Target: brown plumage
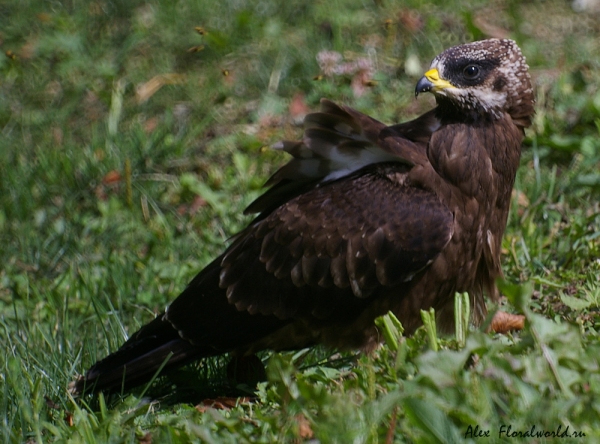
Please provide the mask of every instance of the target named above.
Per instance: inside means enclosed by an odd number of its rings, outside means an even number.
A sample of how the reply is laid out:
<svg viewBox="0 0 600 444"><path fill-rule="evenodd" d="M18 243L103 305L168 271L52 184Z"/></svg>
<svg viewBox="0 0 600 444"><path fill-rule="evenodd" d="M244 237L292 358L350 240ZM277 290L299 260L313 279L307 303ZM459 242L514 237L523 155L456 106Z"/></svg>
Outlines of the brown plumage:
<svg viewBox="0 0 600 444"><path fill-rule="evenodd" d="M452 329L454 293L469 292L475 324L485 317L484 292L496 299L495 279L501 276L500 250L525 127L529 126L533 112L533 95L526 62L514 41L491 39L450 48L435 58L416 88L416 94L429 91L436 95L437 107L413 121L389 127L353 109L323 100L321 111L307 116L303 141L275 144L294 157L268 180L271 188L246 210L260 215L235 237L225 252L200 272L165 312L134 334L119 350L96 364L71 387L76 392L131 386L147 381L171 354L166 367L175 367L194 360L228 352L245 355L267 348L278 350L301 348L320 343L333 347L369 349L380 339L373 320L391 309L411 334L421 323L420 310L434 307L441 330Z"/></svg>

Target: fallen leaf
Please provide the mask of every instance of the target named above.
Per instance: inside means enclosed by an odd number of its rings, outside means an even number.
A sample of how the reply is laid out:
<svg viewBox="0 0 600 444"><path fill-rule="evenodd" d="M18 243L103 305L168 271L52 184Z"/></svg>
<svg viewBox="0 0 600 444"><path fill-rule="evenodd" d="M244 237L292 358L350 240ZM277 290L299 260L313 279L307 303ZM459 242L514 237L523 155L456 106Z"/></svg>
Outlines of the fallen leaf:
<svg viewBox="0 0 600 444"><path fill-rule="evenodd" d="M206 48L205 47L204 45L198 45L196 46L191 47L186 51L189 53L193 53L202 51Z"/></svg>
<svg viewBox="0 0 600 444"><path fill-rule="evenodd" d="M513 330L521 330L524 328L525 316L512 314L500 311L497 311L494 316L491 323L490 329L494 332L503 334Z"/></svg>
<svg viewBox="0 0 600 444"><path fill-rule="evenodd" d="M392 412L392 417L390 421L386 435L386 438L385 443L388 444L392 444L394 441L395 432L397 420L398 406L395 406Z"/></svg>
<svg viewBox="0 0 600 444"><path fill-rule="evenodd" d="M212 399L207 399L203 400L201 404L196 405L195 408L201 413L205 412L211 408L221 410L229 410L235 407L239 404L249 403L252 400L248 397L220 397Z"/></svg>
<svg viewBox="0 0 600 444"><path fill-rule="evenodd" d="M121 181L121 173L116 170L112 170L105 175L102 180L102 183L107 186L110 185L117 183Z"/></svg>
<svg viewBox="0 0 600 444"><path fill-rule="evenodd" d="M146 82L140 85L136 89L136 96L138 104L144 103L149 99L161 88L166 85L182 84L185 80L185 76L180 74L172 73L155 76Z"/></svg>
<svg viewBox="0 0 600 444"><path fill-rule="evenodd" d="M527 196L521 191L514 189L512 191L512 196L511 196L514 200L515 196L517 200L517 204L521 207L527 208L530 204L530 202Z"/></svg>
<svg viewBox="0 0 600 444"><path fill-rule="evenodd" d="M300 437L306 439L313 439L314 433L307 418L303 414L299 414L295 416L298 427L298 432Z"/></svg>
<svg viewBox="0 0 600 444"><path fill-rule="evenodd" d="M143 128L146 133L149 134L153 132L155 130L159 123L159 121L158 117L152 117L148 119L143 123Z"/></svg>
<svg viewBox="0 0 600 444"><path fill-rule="evenodd" d="M48 23L52 21L52 16L48 13L38 13L37 15L36 13L36 17L40 22L44 23Z"/></svg>
<svg viewBox="0 0 600 444"><path fill-rule="evenodd" d="M194 198L193 202L190 204L189 209L189 214L194 214L201 208L207 205L207 201L205 199L198 195L197 194Z"/></svg>
<svg viewBox="0 0 600 444"><path fill-rule="evenodd" d="M424 26L425 22L423 18L420 13L415 10L405 9L400 11L398 15L398 21L402 28L410 34L415 34L422 30Z"/></svg>
<svg viewBox="0 0 600 444"><path fill-rule="evenodd" d="M310 109L306 103L305 98L303 93L296 93L293 97L290 103L289 108L289 114L295 124L301 123L306 115L310 112Z"/></svg>

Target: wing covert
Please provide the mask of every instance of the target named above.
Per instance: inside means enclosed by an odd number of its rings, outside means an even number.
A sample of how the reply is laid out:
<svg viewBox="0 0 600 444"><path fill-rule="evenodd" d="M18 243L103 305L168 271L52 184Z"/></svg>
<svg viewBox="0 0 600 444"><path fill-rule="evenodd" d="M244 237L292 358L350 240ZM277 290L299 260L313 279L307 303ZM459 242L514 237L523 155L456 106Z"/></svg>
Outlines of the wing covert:
<svg viewBox="0 0 600 444"><path fill-rule="evenodd" d="M259 218L237 237L221 260L220 287L226 290L228 301L240 310L247 310L252 313L275 314L284 318L297 315L299 310L308 310L321 299L336 297L344 299L367 298L382 286L391 287L410 280L418 272L429 264L449 242L453 231L453 214L433 193L404 184L405 175L409 168L397 162L371 166L343 179L318 186L280 206L264 218Z"/></svg>

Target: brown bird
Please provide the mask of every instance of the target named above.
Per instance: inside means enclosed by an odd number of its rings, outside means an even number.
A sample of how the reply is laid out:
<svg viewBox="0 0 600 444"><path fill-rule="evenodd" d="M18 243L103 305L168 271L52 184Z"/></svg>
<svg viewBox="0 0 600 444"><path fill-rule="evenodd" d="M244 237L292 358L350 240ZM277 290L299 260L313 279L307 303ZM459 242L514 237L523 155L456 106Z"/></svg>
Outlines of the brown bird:
<svg viewBox="0 0 600 444"><path fill-rule="evenodd" d="M453 329L454 292L469 292L474 322L480 324L486 313L484 293L495 300L499 295L494 281L501 276L500 253L524 131L532 123L534 97L527 65L519 47L511 40L490 39L453 47L438 55L416 87L416 93L433 92L438 106L414 120L390 127L349 107L322 100L321 111L306 116L302 141L285 141L274 145L294 157L268 180L270 189L245 210L259 215L233 239L227 250L199 273L166 311L137 332L117 351L94 365L70 387L74 393L130 387L148 381L165 361L170 369L201 358L228 353L244 357L262 349L289 350L320 344L343 349L371 349L380 339L373 319L392 310L410 334L421 324L420 310L434 307L440 330Z"/></svg>

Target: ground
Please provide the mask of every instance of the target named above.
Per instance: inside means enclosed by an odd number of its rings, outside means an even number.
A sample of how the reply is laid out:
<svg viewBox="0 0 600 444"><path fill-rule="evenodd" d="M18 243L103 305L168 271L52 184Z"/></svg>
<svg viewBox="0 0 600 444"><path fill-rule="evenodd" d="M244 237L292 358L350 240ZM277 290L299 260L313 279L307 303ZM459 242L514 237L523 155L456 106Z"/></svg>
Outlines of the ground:
<svg viewBox="0 0 600 444"><path fill-rule="evenodd" d="M600 436L598 308L600 301L600 137L600 18L592 9L577 13L568 1L496 1L318 2L241 1L145 2L7 0L0 7L0 319L0 345L9 352L0 358L0 434L5 442L167 442L303 442L457 442L489 437L491 442L544 432L579 442ZM319 349L292 354L265 354L268 381L240 398L211 400L228 383L222 359L188 369L167 382L180 388L193 380L190 391L149 403L141 390L128 397L71 399L66 390L69 381L97 359L116 349L131 333L158 313L249 219L240 213L259 193L265 178L287 159L267 149L270 143L299 136L302 115L317 108L321 96L343 102L390 124L412 118L432 106L432 98L414 99L414 85L432 58L448 46L480 38L507 36L517 40L528 60L537 90L537 115L526 140L503 248L503 310L526 315L525 331L499 336L472 329L463 337L437 338L432 327L398 341L393 320L385 346L368 356L341 355ZM149 389L162 394L160 381Z"/></svg>

